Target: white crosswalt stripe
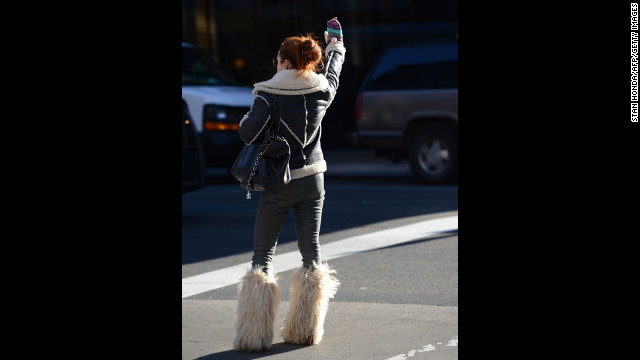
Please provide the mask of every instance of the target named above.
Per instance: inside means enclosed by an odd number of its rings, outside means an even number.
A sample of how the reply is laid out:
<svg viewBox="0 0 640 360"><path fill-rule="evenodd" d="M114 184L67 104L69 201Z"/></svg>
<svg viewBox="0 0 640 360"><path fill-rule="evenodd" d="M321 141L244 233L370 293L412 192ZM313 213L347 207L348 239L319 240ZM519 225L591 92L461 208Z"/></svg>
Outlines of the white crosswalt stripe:
<svg viewBox="0 0 640 360"><path fill-rule="evenodd" d="M458 215L422 221L412 224L352 237L322 245L321 250L323 261L334 259L359 253L421 239L440 233L458 230ZM238 283L250 268L250 263L245 263L193 276L182 279L182 298L188 297ZM278 272L284 272L301 266L301 254L297 251L276 255L272 259L273 268Z"/></svg>

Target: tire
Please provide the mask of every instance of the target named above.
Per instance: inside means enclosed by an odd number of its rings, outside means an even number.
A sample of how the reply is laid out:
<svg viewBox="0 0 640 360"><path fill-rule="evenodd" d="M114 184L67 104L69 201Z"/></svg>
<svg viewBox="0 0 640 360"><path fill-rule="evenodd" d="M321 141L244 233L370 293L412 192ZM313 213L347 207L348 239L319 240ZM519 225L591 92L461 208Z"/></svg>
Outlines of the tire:
<svg viewBox="0 0 640 360"><path fill-rule="evenodd" d="M435 126L433 127L422 127L416 135L412 137L409 147L409 162L413 173L420 182L427 184L450 184L457 183L458 165L458 148L457 133L453 127Z"/></svg>

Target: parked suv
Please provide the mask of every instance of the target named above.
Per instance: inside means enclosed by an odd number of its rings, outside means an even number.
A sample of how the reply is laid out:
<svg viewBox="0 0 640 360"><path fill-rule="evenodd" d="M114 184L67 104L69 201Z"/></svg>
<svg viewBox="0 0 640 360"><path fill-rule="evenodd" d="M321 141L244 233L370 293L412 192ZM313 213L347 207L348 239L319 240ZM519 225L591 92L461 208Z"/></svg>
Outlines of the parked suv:
<svg viewBox="0 0 640 360"><path fill-rule="evenodd" d="M242 147L243 143L237 132L240 121L249 110L254 98L251 87L237 86L235 79L207 54L196 46L182 42L182 94L183 106L186 106L193 119L193 124L200 138L200 142L206 159L206 166L231 168Z"/></svg>
<svg viewBox="0 0 640 360"><path fill-rule="evenodd" d="M386 155L392 158L408 158L413 174L422 182L432 184L457 183L458 165L458 41L443 41L429 44L400 46L387 49L376 61L363 81L356 103L356 120L358 140L361 147L374 149L377 155Z"/></svg>

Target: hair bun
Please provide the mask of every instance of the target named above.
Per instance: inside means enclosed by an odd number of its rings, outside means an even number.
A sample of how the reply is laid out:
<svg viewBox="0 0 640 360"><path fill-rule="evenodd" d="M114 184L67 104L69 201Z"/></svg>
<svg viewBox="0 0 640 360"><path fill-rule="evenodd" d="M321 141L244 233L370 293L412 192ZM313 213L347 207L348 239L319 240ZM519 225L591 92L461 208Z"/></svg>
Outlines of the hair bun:
<svg viewBox="0 0 640 360"><path fill-rule="evenodd" d="M311 38L307 37L304 41L301 48L303 57L310 62L317 61L321 56L321 52L316 42Z"/></svg>
<svg viewBox="0 0 640 360"><path fill-rule="evenodd" d="M321 47L317 41L310 35L305 36L291 37L285 39L282 43L279 52L282 57L290 61L295 69L302 71L312 71L323 67L322 60L322 56L323 52Z"/></svg>
<svg viewBox="0 0 640 360"><path fill-rule="evenodd" d="M315 47L315 42L310 38L306 38L303 44L307 49L313 49L311 48Z"/></svg>

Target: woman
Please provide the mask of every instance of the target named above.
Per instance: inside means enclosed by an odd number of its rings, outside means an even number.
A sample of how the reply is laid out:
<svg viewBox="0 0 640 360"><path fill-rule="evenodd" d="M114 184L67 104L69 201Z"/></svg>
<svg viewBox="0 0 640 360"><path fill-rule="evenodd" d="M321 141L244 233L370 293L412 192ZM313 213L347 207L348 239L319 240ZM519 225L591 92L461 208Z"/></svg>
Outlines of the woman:
<svg viewBox="0 0 640 360"><path fill-rule="evenodd" d="M286 342L296 344L318 344L323 336L323 325L329 301L336 293L339 282L332 274L336 271L322 263L320 257L319 234L324 197L324 173L326 166L320 144L321 122L326 110L335 96L345 52L340 23L334 18L327 22L325 36L326 47L325 52L311 36L290 37L283 40L274 62L277 71L271 80L254 84L253 92L256 96L250 110L240 122L239 135L246 144L262 141L270 119L272 96L278 96L280 107L279 134L287 140L291 150L290 164L291 181L284 189L276 191L263 191L260 197L254 229L254 252L251 269L242 279L238 287L238 309L234 349L238 351L261 351L270 348L273 340L273 326L280 297L277 280L271 264L279 235L289 210L293 209L298 245L302 258L302 265L292 275L290 307L281 334ZM315 73L323 67L323 74Z"/></svg>

